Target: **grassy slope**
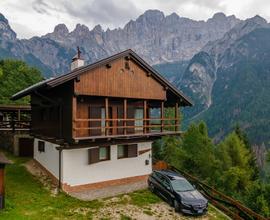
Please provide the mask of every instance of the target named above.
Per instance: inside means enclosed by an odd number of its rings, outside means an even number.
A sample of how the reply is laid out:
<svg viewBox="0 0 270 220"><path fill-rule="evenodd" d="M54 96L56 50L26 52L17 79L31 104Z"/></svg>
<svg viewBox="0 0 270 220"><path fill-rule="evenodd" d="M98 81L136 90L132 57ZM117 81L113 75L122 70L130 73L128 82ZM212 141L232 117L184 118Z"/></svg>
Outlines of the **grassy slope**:
<svg viewBox="0 0 270 220"><path fill-rule="evenodd" d="M35 219L92 219L93 214L94 214L105 205L104 200L98 201L97 200L88 202L78 200L63 193L61 193L55 196L51 194L49 190L45 189L38 179L34 178L31 174L27 172L25 168L22 164L28 160L25 159L17 158L9 156L15 163L6 167L6 209L0 213L0 219L10 220ZM155 195L146 190L129 194L131 200L127 203L140 207L144 207L148 205L161 202L161 200ZM226 219L211 207L210 209L211 214L208 219ZM117 203L126 204L126 200L121 200ZM88 214L84 215L83 212L77 210L86 210ZM128 219L128 217L123 215L123 219Z"/></svg>

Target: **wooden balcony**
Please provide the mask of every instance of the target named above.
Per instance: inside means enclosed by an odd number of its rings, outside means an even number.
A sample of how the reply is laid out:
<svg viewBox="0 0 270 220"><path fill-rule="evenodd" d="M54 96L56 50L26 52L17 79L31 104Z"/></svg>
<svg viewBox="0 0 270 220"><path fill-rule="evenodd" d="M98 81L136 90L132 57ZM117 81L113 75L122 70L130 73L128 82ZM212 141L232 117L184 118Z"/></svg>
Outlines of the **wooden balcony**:
<svg viewBox="0 0 270 220"><path fill-rule="evenodd" d="M147 136L159 136L180 134L179 127L180 118L149 118L141 119L131 118L125 119L121 118L111 119L101 119L103 118L95 119L78 119L73 120L74 125L75 125L73 129L76 135L75 140L99 139L110 138L137 138ZM90 126L90 122L99 123L101 126ZM112 124L117 124L116 126Z"/></svg>
<svg viewBox="0 0 270 220"><path fill-rule="evenodd" d="M179 115L179 107L178 103L171 103L161 100L147 100L103 97L103 99L94 99L88 96L81 97L73 98L72 139L76 141L85 140L120 138L136 138L154 136L158 136L175 134L179 134L179 124L180 120ZM171 108L170 116L165 113L167 108Z"/></svg>
<svg viewBox="0 0 270 220"><path fill-rule="evenodd" d="M12 132L19 131L30 131L30 127L31 121L27 120L28 121L21 121L16 120L12 121L0 121L0 131L14 131Z"/></svg>

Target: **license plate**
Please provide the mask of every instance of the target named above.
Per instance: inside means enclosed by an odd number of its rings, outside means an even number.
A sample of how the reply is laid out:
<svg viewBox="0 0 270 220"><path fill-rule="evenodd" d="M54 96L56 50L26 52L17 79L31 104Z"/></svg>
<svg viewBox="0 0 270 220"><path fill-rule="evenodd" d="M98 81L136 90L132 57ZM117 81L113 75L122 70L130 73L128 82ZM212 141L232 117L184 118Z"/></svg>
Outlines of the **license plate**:
<svg viewBox="0 0 270 220"><path fill-rule="evenodd" d="M203 213L203 210L199 210L197 211L199 214Z"/></svg>

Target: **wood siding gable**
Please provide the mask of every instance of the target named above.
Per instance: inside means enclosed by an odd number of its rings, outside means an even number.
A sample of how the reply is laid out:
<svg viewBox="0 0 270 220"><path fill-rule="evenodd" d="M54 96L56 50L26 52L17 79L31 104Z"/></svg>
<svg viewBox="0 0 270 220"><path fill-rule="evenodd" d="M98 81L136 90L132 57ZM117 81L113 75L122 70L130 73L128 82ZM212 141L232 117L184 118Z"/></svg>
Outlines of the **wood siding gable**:
<svg viewBox="0 0 270 220"><path fill-rule="evenodd" d="M74 81L74 90L75 94L80 95L101 96L112 97L135 98L143 99L164 100L166 99L166 91L163 86L157 80L152 77L150 73L145 70L132 60L127 60L123 57L117 59L106 65L97 67L82 74L79 79Z"/></svg>

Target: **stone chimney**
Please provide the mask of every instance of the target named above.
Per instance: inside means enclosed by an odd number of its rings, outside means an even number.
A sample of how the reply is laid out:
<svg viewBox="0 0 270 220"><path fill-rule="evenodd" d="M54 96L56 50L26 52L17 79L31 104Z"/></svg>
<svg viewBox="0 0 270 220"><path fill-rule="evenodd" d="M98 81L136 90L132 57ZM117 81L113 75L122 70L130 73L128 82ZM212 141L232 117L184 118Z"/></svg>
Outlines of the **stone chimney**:
<svg viewBox="0 0 270 220"><path fill-rule="evenodd" d="M71 71L72 71L80 67L84 66L84 60L81 56L81 52L78 46L77 49L77 54L72 58L71 67Z"/></svg>

